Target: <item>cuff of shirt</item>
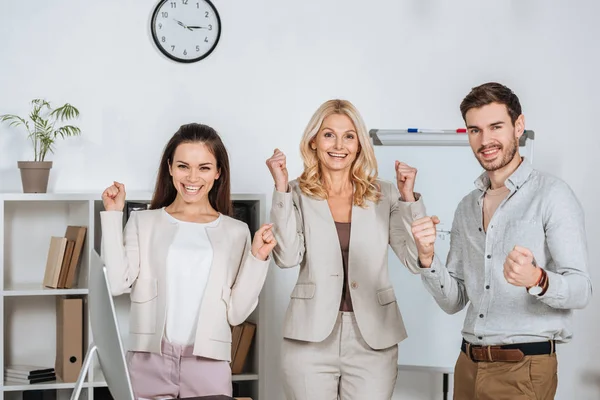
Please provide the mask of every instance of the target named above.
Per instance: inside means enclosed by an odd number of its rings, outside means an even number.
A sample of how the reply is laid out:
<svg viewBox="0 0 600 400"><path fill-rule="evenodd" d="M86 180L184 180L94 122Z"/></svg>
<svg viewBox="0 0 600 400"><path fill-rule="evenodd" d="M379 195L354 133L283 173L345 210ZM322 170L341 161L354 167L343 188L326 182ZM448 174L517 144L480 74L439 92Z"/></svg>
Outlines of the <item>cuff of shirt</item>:
<svg viewBox="0 0 600 400"><path fill-rule="evenodd" d="M443 264L435 254L434 255L433 262L429 268L425 268L421 266L420 260L417 260L419 268L418 272L427 279L440 279L442 268L446 268Z"/></svg>
<svg viewBox="0 0 600 400"><path fill-rule="evenodd" d="M425 217L426 215L426 210L421 194L416 192L414 193L416 201L414 202L407 202L399 198L398 204L400 208L410 211L410 214L414 220Z"/></svg>
<svg viewBox="0 0 600 400"><path fill-rule="evenodd" d="M548 298L551 299L562 300L566 299L567 294L563 284L562 276L553 272L545 270L548 278L548 287L546 291L543 296L539 296L540 299Z"/></svg>

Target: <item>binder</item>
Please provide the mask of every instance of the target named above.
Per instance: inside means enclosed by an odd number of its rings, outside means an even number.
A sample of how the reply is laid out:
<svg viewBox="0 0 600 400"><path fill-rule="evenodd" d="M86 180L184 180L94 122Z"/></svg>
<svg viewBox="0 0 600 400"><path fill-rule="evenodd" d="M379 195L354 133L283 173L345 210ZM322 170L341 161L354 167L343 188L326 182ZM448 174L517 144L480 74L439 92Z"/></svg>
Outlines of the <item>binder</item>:
<svg viewBox="0 0 600 400"><path fill-rule="evenodd" d="M63 296L58 296L56 300L56 347L55 370L56 376L66 383L71 382L76 382L82 365L83 357L83 299Z"/></svg>

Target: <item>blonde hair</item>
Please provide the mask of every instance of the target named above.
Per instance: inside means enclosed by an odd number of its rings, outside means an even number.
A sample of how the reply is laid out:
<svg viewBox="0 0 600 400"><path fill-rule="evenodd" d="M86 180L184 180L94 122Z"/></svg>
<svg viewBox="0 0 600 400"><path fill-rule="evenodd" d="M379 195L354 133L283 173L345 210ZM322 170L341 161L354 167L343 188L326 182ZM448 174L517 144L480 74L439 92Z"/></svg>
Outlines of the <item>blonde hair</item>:
<svg viewBox="0 0 600 400"><path fill-rule="evenodd" d="M300 146L300 150L304 165L304 170L299 179L299 186L302 192L308 196L320 199L327 199L328 195L323 183L320 163L316 153L311 147L311 142L319 131L324 120L329 116L335 114L345 115L352 121L355 127L360 146L359 151L351 169L351 178L354 188L353 205L365 208L367 199L376 203L379 199L379 189L375 184L378 174L377 164L373 148L364 122L358 111L350 101L335 99L325 102L318 108L311 118L304 132Z"/></svg>

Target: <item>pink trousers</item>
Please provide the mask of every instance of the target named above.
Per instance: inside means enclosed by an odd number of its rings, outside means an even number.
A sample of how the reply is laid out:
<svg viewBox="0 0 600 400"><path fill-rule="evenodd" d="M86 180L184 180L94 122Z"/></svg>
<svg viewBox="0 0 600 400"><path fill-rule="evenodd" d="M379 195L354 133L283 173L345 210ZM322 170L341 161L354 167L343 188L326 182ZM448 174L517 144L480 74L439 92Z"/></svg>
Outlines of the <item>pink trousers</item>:
<svg viewBox="0 0 600 400"><path fill-rule="evenodd" d="M162 346L162 356L154 353L130 351L127 354L127 361L133 388L136 399L141 400L167 399L215 395L223 395L232 396L232 388L231 371L229 362L194 356L192 352L192 346L183 346L163 341Z"/></svg>

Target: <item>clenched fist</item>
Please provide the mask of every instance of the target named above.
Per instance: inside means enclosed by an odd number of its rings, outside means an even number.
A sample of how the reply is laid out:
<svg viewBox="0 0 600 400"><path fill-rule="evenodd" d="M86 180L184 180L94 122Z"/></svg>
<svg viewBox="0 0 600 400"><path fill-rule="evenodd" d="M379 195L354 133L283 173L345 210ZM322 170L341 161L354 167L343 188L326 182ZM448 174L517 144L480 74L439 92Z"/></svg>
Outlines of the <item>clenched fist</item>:
<svg viewBox="0 0 600 400"><path fill-rule="evenodd" d="M269 169L274 180L275 185L277 192L287 192L288 184L288 172L286 166L286 158L285 154L278 149L275 149L273 155L266 162Z"/></svg>
<svg viewBox="0 0 600 400"><path fill-rule="evenodd" d="M271 229L273 225L272 223L262 225L260 229L255 233L252 244L252 252L253 256L261 260L266 260L268 256L273 249L277 243L275 238Z"/></svg>
<svg viewBox="0 0 600 400"><path fill-rule="evenodd" d="M415 202L414 192L414 188L416 177L417 171L418 170L402 162L396 160L395 166L397 185L399 191L404 201L411 202Z"/></svg>
<svg viewBox="0 0 600 400"><path fill-rule="evenodd" d="M102 198L105 210L110 211L123 211L125 204L125 196L126 198L125 186L121 183L114 181L113 185L104 190L102 194Z"/></svg>
<svg viewBox="0 0 600 400"><path fill-rule="evenodd" d="M537 267L532 253L529 249L519 246L515 246L512 251L508 254L504 264L504 276L507 282L515 286L526 287L528 288L536 285L542 273L541 269Z"/></svg>
<svg viewBox="0 0 600 400"><path fill-rule="evenodd" d="M440 223L439 217L435 216L430 217L426 217L416 220L412 224L412 228L411 230L416 243L420 263L423 268L429 268L433 261L434 249L434 245L437 233L436 229L436 225Z"/></svg>

